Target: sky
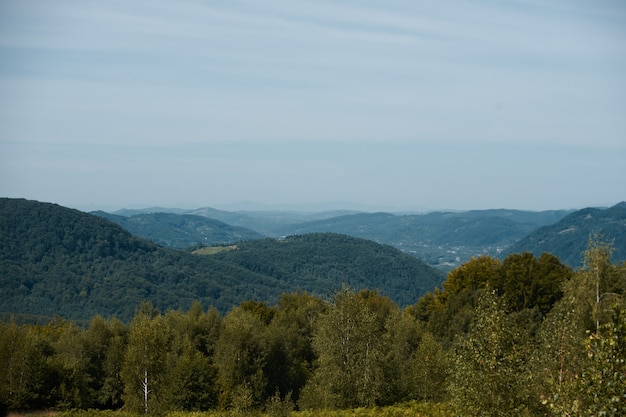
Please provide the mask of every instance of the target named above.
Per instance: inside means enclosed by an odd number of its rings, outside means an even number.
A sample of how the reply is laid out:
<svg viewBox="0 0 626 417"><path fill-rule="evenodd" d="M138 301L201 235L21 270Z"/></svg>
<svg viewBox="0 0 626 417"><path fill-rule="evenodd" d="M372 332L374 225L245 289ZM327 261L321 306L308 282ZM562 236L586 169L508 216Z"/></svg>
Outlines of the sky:
<svg viewBox="0 0 626 417"><path fill-rule="evenodd" d="M221 2L193 0L0 0L0 197L27 198L85 210L151 207L282 208L358 208L366 210L456 210L502 208L540 210L609 206L626 200L626 2L619 0L340 1L258 0Z"/></svg>

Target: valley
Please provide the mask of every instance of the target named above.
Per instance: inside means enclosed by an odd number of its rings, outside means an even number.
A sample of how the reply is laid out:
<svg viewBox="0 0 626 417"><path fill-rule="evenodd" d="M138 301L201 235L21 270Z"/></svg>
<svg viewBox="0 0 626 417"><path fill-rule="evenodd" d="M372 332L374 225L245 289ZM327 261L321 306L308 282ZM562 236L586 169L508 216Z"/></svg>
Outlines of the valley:
<svg viewBox="0 0 626 417"><path fill-rule="evenodd" d="M208 208L189 210L157 208L148 208L143 210L122 210L115 213L93 212L119 224L132 233L168 247L179 249L235 243L239 241L266 237L281 238L292 235L331 232L357 237L392 246L445 273L476 256L487 256L501 257L509 248L540 228L555 224L574 211L570 210L552 210L539 212L499 209L456 212L400 213L372 213L348 211L308 212L276 211L240 211L232 212ZM176 223L183 223L186 216L199 216L221 225L220 233L207 234L207 228L197 224L195 229L186 226L184 238L174 239L181 234L181 227ZM161 220L166 216L170 219L171 228ZM580 251L572 257L581 256Z"/></svg>

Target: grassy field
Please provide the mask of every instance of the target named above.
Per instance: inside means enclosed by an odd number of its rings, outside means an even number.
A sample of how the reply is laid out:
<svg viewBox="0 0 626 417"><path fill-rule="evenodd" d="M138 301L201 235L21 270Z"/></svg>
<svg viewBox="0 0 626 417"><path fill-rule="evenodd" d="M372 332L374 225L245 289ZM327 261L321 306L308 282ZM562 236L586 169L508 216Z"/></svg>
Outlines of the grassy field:
<svg viewBox="0 0 626 417"><path fill-rule="evenodd" d="M284 409L271 410L266 412L252 411L221 411L199 412L169 412L163 417L241 417L245 416L258 417L450 417L454 415L449 406L442 404L419 403L413 402L405 404L387 407L363 408L344 410L289 411ZM137 417L138 415L123 411L74 410L73 410L60 412L49 411L43 412L11 413L6 417Z"/></svg>
<svg viewBox="0 0 626 417"><path fill-rule="evenodd" d="M208 255L212 255L220 252L237 249L237 245L230 245L228 246L213 246L205 247L195 250L192 252L193 254Z"/></svg>

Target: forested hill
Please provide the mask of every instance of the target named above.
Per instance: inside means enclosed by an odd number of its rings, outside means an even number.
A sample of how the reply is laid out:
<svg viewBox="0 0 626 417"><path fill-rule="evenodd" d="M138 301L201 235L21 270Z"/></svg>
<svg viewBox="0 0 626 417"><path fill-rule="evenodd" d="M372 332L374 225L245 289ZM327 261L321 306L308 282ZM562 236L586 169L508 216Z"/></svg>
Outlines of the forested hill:
<svg viewBox="0 0 626 417"><path fill-rule="evenodd" d="M576 268L582 265L584 251L591 235L598 233L606 240L612 243L613 249L612 260L616 263L626 261L626 201L606 209L594 208L587 208L573 212L555 224L540 228L506 250L502 255L502 259L512 253L530 252L537 256L544 252L552 253L558 257L561 261L570 266Z"/></svg>
<svg viewBox="0 0 626 417"><path fill-rule="evenodd" d="M431 265L445 271L460 265L475 256L484 255L494 256L538 228L556 222L569 213L564 210L557 210L538 212L498 209L461 212L434 212L426 214L417 214L399 215L388 213L363 213L346 215L332 218L285 226L278 232L284 235L319 232L334 232L367 239L391 245L413 255Z"/></svg>
<svg viewBox="0 0 626 417"><path fill-rule="evenodd" d="M294 274L309 285L324 292L325 282L344 283L355 289L367 288L379 289L400 305L405 306L416 302L416 296L420 296L440 285L445 277L442 273L411 256L405 254L391 246L378 244L372 241L333 233L316 233L311 234L291 236L281 240L267 239L243 242L237 245L237 250L224 251L214 255L218 259L239 265L254 272L276 278L282 281L289 281Z"/></svg>
<svg viewBox="0 0 626 417"><path fill-rule="evenodd" d="M56 314L73 320L88 320L96 314L128 320L142 300L149 300L162 311L172 308L188 308L194 300L199 300L205 308L212 305L224 312L243 301L253 299L273 303L281 293L303 290L325 297L346 283L356 289L364 288L377 289L401 305L416 302L419 297L439 284L443 278L441 274L398 250L361 239L325 234L293 238L280 241L264 240L242 244L238 249L211 256L194 254L160 247L145 240L133 236L118 225L103 218L53 204L17 199L2 198L0 202L0 313L18 315L22 318L49 318Z"/></svg>
<svg viewBox="0 0 626 417"><path fill-rule="evenodd" d="M198 215L166 213L161 212L136 214L129 217L97 211L92 213L115 222L134 235L144 238L163 246L178 249L184 249L199 244L207 246L232 243L244 240L259 239L267 237L257 232L243 227L232 226L217 220Z"/></svg>
<svg viewBox="0 0 626 417"><path fill-rule="evenodd" d="M369 213L342 211L317 212L265 211L229 212L206 207L193 210L158 208L148 208L140 210L121 210L112 214L101 212L94 213L113 220L135 235L165 246L183 249L201 242L207 245L259 238L263 235L276 238L310 233L331 232L362 238L393 246L445 272L454 268L476 256L487 255L497 256L500 252L540 227L555 223L571 212L566 210L553 210L537 212L506 209L478 210L458 212L433 212L425 214ZM210 219L204 222L198 217L191 217L187 215L199 216Z"/></svg>

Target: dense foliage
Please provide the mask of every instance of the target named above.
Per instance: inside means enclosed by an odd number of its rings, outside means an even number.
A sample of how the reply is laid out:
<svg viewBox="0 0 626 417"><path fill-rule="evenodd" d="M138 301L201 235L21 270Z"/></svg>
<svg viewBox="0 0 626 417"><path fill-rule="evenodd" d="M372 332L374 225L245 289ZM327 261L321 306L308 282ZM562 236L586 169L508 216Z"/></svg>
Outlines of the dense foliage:
<svg viewBox="0 0 626 417"><path fill-rule="evenodd" d="M626 414L626 266L610 263L611 245L594 237L588 244L583 268L574 272L548 254L538 259L528 254L513 255L501 262L487 257L475 259L450 273L441 290L422 298L418 303L404 309L376 291L341 288L329 301L304 292L283 294L275 306L248 300L223 315L214 309L206 310L197 302L188 310L169 310L163 313L147 302L140 304L129 324L97 316L84 328L59 318L45 325L19 325L11 321L0 325L0 402L10 410L30 408L81 409L116 409L123 406L126 412L157 415L179 411L223 410L236 415L249 415L263 411L271 415L288 415L291 410L378 409L395 404L440 403L440 415L456 414L470 416L583 416L596 415L619 416ZM402 407L385 409L403 416ZM451 337L449 327L456 329Z"/></svg>
<svg viewBox="0 0 626 417"><path fill-rule="evenodd" d="M393 247L334 233L314 233L305 235L291 236L281 240L268 239L243 242L237 245L237 250L223 251L213 256L217 259L241 266L248 270L286 282L293 280L294 275L300 278L300 288L327 296L345 284L355 289L376 288L403 307L413 303L424 294L442 283L444 275L411 256L403 254Z"/></svg>
<svg viewBox="0 0 626 417"><path fill-rule="evenodd" d="M72 319L86 320L98 313L106 317L116 316L124 320L131 318L135 307L143 300L149 299L160 308L188 308L194 300L226 310L240 301L257 296L270 300L289 287L269 277L259 275L238 266L207 257L201 257L178 251L163 249L145 240L134 237L120 227L105 219L55 205L22 200L0 199L0 305L3 312L41 316L50 318L56 314Z"/></svg>
<svg viewBox="0 0 626 417"><path fill-rule="evenodd" d="M107 318L115 316L127 322L133 316L135 307L144 300L149 300L162 311L169 309L188 309L196 299L205 307L213 306L223 313L244 300L256 299L272 303L278 300L280 294L304 290L327 297L345 282L355 288L375 288L402 305L413 303L426 291L431 290L443 280L443 275L414 258L395 249L362 239L330 234L303 236L278 241L269 239L242 243L236 250L214 256L198 256L187 252L165 249L147 241L133 236L117 225L100 217L56 205L18 199L0 199L0 313L9 313L27 320L48 321L55 313L69 319L87 321L97 313Z"/></svg>

